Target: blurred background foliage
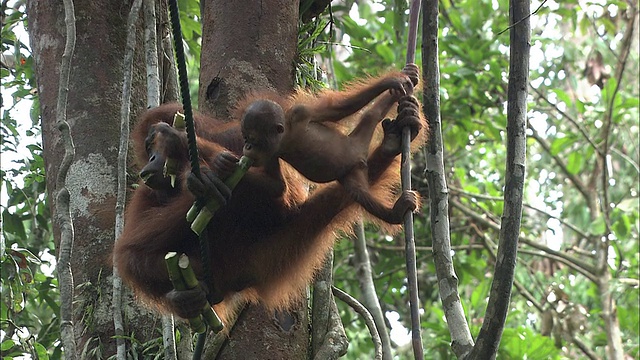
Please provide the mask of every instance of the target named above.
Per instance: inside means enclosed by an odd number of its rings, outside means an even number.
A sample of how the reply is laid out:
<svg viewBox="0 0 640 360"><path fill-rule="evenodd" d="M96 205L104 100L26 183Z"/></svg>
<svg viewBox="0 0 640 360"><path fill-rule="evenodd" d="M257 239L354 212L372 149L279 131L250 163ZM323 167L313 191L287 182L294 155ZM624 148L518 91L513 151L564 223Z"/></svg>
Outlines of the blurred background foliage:
<svg viewBox="0 0 640 360"><path fill-rule="evenodd" d="M598 280L604 275L597 267L598 259L605 254L609 289L615 301L624 350L630 358L639 358L638 274L639 268L639 145L638 42L636 2L567 0L532 2L532 28L529 96L527 174L521 244L510 311L498 356L502 359L576 359L591 356L606 357L607 329L600 315L603 308ZM498 232L494 225L500 221L505 167L506 92L509 63L508 0L444 0L440 2L440 35L441 109L447 178L450 189L451 236L460 293L472 332L476 336L483 319L492 276ZM40 126L33 63L25 31L26 21L23 2L2 2L2 168L2 199L0 349L6 358L29 354L34 358L60 359L57 280L54 273L55 253L45 188ZM300 21L298 85L312 88L338 87L351 79L405 66L407 2L402 0L334 1L329 9L311 21ZM407 327L409 320L402 239L378 233L377 228L366 226L377 291L391 331L398 358L409 358ZM449 335L439 297L431 252L429 209L426 205L415 219L424 347L429 359L452 359ZM199 0L180 0L182 21L192 87L196 93L201 37ZM363 321L349 308L338 302L350 343L347 359L369 358L374 349ZM358 298L360 291L352 262L353 246L348 239L336 243L335 284ZM414 158L414 186L426 197L425 158L420 152ZM603 236L608 236L609 249L598 245Z"/></svg>

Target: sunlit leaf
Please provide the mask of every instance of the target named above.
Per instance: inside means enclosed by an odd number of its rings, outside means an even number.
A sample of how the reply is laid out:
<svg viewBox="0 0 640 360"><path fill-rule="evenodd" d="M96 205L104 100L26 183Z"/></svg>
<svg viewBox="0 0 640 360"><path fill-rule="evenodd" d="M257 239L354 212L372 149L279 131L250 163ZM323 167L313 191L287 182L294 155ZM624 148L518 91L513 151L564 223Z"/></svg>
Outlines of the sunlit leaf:
<svg viewBox="0 0 640 360"><path fill-rule="evenodd" d="M574 151L569 154L567 162L567 169L570 173L574 175L579 173L581 170L583 166L585 160L583 154L577 151Z"/></svg>

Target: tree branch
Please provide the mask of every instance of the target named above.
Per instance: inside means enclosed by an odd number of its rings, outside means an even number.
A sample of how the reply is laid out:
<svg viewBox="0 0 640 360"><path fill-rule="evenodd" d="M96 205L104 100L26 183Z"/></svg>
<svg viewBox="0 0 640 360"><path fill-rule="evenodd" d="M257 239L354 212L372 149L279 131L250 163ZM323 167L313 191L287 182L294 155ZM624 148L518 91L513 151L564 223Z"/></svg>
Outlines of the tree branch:
<svg viewBox="0 0 640 360"><path fill-rule="evenodd" d="M469 356L470 359L494 359L497 352L509 308L511 289L513 285L522 212L522 204L526 163L527 86L528 82L530 45L530 25L529 20L530 2L525 0L510 0L510 23L513 24L510 33L510 63L508 89L507 122L507 153L503 216L500 229L499 244L494 274L485 317L474 347Z"/></svg>
<svg viewBox="0 0 640 360"><path fill-rule="evenodd" d="M540 145L554 160L557 165L565 175L573 184L576 189L580 192L588 203L590 203L592 198L591 193L579 177L569 171L566 165L559 155L556 154L554 155L551 150L551 146L541 137L533 127L529 123L528 127L532 132L532 136Z"/></svg>
<svg viewBox="0 0 640 360"><path fill-rule="evenodd" d="M523 206L532 210L540 213L550 218L554 219L558 221L563 225L570 229L583 238L589 239L592 236L583 232L574 225L567 222L563 219L557 216L551 214L543 210L537 208L531 205L525 203ZM463 195L467 197L485 200L496 201L502 202L505 199L498 197L494 197L486 195L468 192L456 187L450 187L451 191L456 194Z"/></svg>
<svg viewBox="0 0 640 360"><path fill-rule="evenodd" d="M157 34L155 4L155 0L143 0L144 26L144 44L146 65L147 85L147 108L153 108L160 105L160 84ZM162 326L164 353L164 359L176 359L178 355L175 340L175 326L172 314L162 314Z"/></svg>
<svg viewBox="0 0 640 360"><path fill-rule="evenodd" d="M595 268L587 263L562 252L551 249L543 245L538 243L534 240L523 237L520 237L519 241L527 245L544 252L565 260L564 263L583 274L591 280L595 281ZM460 203L452 199L451 204L455 207L474 220L498 232L501 226L484 218Z"/></svg>
<svg viewBox="0 0 640 360"><path fill-rule="evenodd" d="M378 330L376 327L375 322L372 316L366 308L354 298L347 293L341 290L334 286L332 286L332 291L334 296L338 298L344 302L352 308L363 318L372 338L375 350L375 360L382 360L382 345ZM321 360L317 356L316 359Z"/></svg>
<svg viewBox="0 0 640 360"><path fill-rule="evenodd" d="M602 192L601 209L603 213L605 226L605 233L601 240L596 242L597 264L597 271L599 275L598 288L602 306L602 316L607 336L607 354L609 359L621 359L625 356L621 336L619 320L617 314L615 300L612 295L610 284L612 276L608 266L611 226L608 187L609 189L609 177L612 170L610 166L610 143L613 126L613 113L615 106L615 99L620 88L630 50L635 27L635 22L638 14L637 1L629 0L626 29L621 42L620 52L614 78L616 82L613 92L607 95L610 96L605 115L603 141L601 152L603 169L601 179Z"/></svg>
<svg viewBox="0 0 640 360"><path fill-rule="evenodd" d="M424 352L421 335L420 306L418 288L415 246L413 212L409 211L404 214L404 235L406 249L405 253L406 273L408 288L411 319L411 340L414 359L421 360L424 358ZM422 0L412 0L410 4L408 33L406 63L415 63L415 54L417 39L418 24L420 15L421 4ZM410 148L411 136L409 127L405 127L402 131L401 177L401 183L403 191L411 190L411 153Z"/></svg>
<svg viewBox="0 0 640 360"><path fill-rule="evenodd" d="M378 298L373 280L372 269L366 243L366 238L363 223L361 219L354 227L356 236L354 236L354 250L355 258L354 265L362 294L364 305L368 308L372 315L381 338L383 349L383 360L392 360L393 356L390 337L384 319L384 315Z"/></svg>
<svg viewBox="0 0 640 360"><path fill-rule="evenodd" d="M115 211L115 235L114 244L122 233L124 225L124 213L126 198L127 181L126 177L127 169L127 160L128 152L130 104L132 82L133 64L133 57L135 52L136 34L136 23L143 0L135 0L128 15L127 26L127 40L124 54L123 67L123 81L121 105L120 113L121 117L120 130L120 139L118 155L118 184ZM117 360L126 360L126 349L122 303L122 281L118 274L116 265L116 261L113 261L113 295L112 306L117 348Z"/></svg>
<svg viewBox="0 0 640 360"><path fill-rule="evenodd" d="M576 127L585 140L593 147L596 152L600 153L600 147L594 143L584 127L579 124L578 121L558 107L557 104L552 103L549 99L540 92L540 90L535 88L529 84L529 88L533 90L539 97L539 98L543 100L553 107L555 111L556 111Z"/></svg>
<svg viewBox="0 0 640 360"><path fill-rule="evenodd" d="M443 153L442 125L440 115L440 77L438 57L438 19L439 7L438 0L425 0L423 6L423 32L422 37L423 75L423 95L424 113L429 122L430 130L426 154L426 178L428 183L430 204L431 224L433 240L433 251L439 292L451 337L451 348L458 358L462 358L472 350L474 344L464 312L458 291L458 279L454 269L451 254L450 229L448 213L449 207L448 191L445 176Z"/></svg>

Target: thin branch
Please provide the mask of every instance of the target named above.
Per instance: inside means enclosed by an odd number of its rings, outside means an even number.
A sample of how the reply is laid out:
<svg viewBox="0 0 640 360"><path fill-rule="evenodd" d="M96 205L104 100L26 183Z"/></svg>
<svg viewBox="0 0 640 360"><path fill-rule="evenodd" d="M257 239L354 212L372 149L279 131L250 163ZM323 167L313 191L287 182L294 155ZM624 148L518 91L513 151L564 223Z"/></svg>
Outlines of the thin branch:
<svg viewBox="0 0 640 360"><path fill-rule="evenodd" d="M616 148L612 147L611 146L611 151L619 156L624 160L630 164L632 166L633 166L637 173L640 174L640 167L637 162L636 162L631 158Z"/></svg>
<svg viewBox="0 0 640 360"><path fill-rule="evenodd" d="M540 9L544 6L547 0L544 0L534 12L529 14L525 17L514 24L511 25L505 29L499 32L496 36L496 37L501 35L505 32L512 29L514 27L522 22L522 21L529 20L529 18L533 15L537 14Z"/></svg>
<svg viewBox="0 0 640 360"><path fill-rule="evenodd" d="M423 95L424 113L429 122L430 131L426 153L426 176L429 191L431 224L433 241L433 252L439 292L451 338L451 348L458 358L462 358L472 350L474 343L472 338L458 291L458 278L454 270L451 252L449 214L449 191L446 183L443 154L442 124L440 114L440 83L438 39L438 21L439 7L438 0L425 0L423 7L422 55L423 59Z"/></svg>
<svg viewBox="0 0 640 360"><path fill-rule="evenodd" d="M374 345L375 353L375 360L382 360L382 345L380 337L374 321L372 316L366 308L354 298L347 293L341 290L334 286L332 286L332 291L334 296L338 298L344 302L357 312L363 319L366 325L369 330Z"/></svg>
<svg viewBox="0 0 640 360"><path fill-rule="evenodd" d="M71 266L71 260L74 242L74 227L70 209L70 194L65 185L67 174L75 156L75 148L69 125L67 121L67 104L71 66L76 40L76 31L74 5L72 0L63 0L65 16L66 40L61 62L56 115L57 126L61 133L65 151L56 180L56 214L55 219L60 229L60 240L57 270L59 282L61 303L60 310L60 325L61 337L66 359L77 359L77 354L73 318L74 282Z"/></svg>
<svg viewBox="0 0 640 360"><path fill-rule="evenodd" d="M593 30L597 35L603 44L605 44L607 49L616 60L618 61L620 60L618 56L615 52L611 47L611 44L607 42L603 34L600 33L597 28L598 27L595 20L596 20L596 14L592 17L585 14L585 18L589 21L593 29ZM606 31L605 29L605 33L606 35Z"/></svg>
<svg viewBox="0 0 640 360"><path fill-rule="evenodd" d="M591 281L595 283L597 279L594 274L579 266L565 257L564 256L560 256L543 251L544 250L535 251L524 249L518 249L521 253L550 259L551 260L556 261L565 265L586 277ZM523 243L529 245L528 240L524 239L520 239ZM547 248L547 250L553 250Z"/></svg>
<svg viewBox="0 0 640 360"><path fill-rule="evenodd" d="M371 243L367 244L367 246L373 249L377 249L387 251L391 251L404 252L405 248L402 246L382 245ZM451 251L461 251L478 250L482 250L486 248L482 245L478 244L469 244L467 245L451 246ZM433 247L425 246L416 246L416 250L422 252L433 252Z"/></svg>
<svg viewBox="0 0 640 360"><path fill-rule="evenodd" d="M569 263L574 264L577 268L575 269L591 279L594 279L595 273L594 267L587 263L562 252L551 249L531 239L520 237L519 241L527 245L544 252L564 259ZM482 217L467 207L455 200L451 200L452 205L474 220L496 231L499 231L500 225Z"/></svg>
<svg viewBox="0 0 640 360"><path fill-rule="evenodd" d="M557 104L552 103L540 90L535 88L529 84L529 88L533 90L539 97L539 98L543 100L553 107L555 111L556 111L576 127L583 137L593 148L596 152L600 153L600 149L598 145L594 143L584 127L579 124L577 120L559 108Z"/></svg>
<svg viewBox="0 0 640 360"><path fill-rule="evenodd" d="M118 184L115 211L115 236L114 243L121 236L124 225L124 211L126 199L127 180L126 178L129 132L130 103L132 82L133 64L133 57L135 52L136 38L136 23L139 16L139 12L142 4L142 0L135 0L128 15L127 26L127 40L124 54L123 67L123 81L121 105L120 113L121 117L120 130L120 139L118 155ZM122 301L122 281L117 272L116 261L113 261L113 313L117 350L117 360L126 360L126 347L123 316Z"/></svg>
<svg viewBox="0 0 640 360"><path fill-rule="evenodd" d="M523 206L527 208L540 213L548 217L559 221L563 225L570 229L583 238L589 239L592 236L583 232L574 225L567 222L563 219L557 216L551 214L543 210L528 204L524 203ZM459 188L454 187L450 187L451 191L457 194L472 198L501 202L505 199L498 197L494 197L482 194L467 192Z"/></svg>
<svg viewBox="0 0 640 360"><path fill-rule="evenodd" d="M594 352L585 344L575 336L572 336L571 339L572 342L577 345L580 350L591 360L600 360L600 357Z"/></svg>
<svg viewBox="0 0 640 360"><path fill-rule="evenodd" d="M416 262L413 213L409 210L404 217L405 247L406 245L405 259L407 270L406 274L409 291L409 298L411 318L411 340L414 358L420 360L424 359L424 352L421 335L420 312L420 304L418 291L417 270ZM421 0L412 0L410 7L410 15L408 31L406 64L414 63L417 38L418 22L420 14ZM411 154L410 150L411 134L409 127L405 127L402 132L401 178L402 190L404 191L411 190Z"/></svg>
<svg viewBox="0 0 640 360"><path fill-rule="evenodd" d="M613 129L613 113L615 106L615 99L619 91L630 51L638 12L637 1L629 0L627 12L628 20L626 24L626 29L621 42L621 53L616 67L614 78L616 82L614 90L609 95L606 113L605 113L601 163L604 168L601 175L602 197L600 203L605 225L605 232L601 240L596 242L597 268L599 275L598 289L602 306L602 311L601 315L604 322L605 333L607 334L607 354L609 359L621 359L625 356L619 322L616 312L615 300L612 294L610 285L612 276L608 266L611 228L609 191L608 192L611 167L610 162L609 148Z"/></svg>
<svg viewBox="0 0 640 360"><path fill-rule="evenodd" d="M383 349L383 360L391 360L393 356L390 337L384 319L384 315L378 298L373 280L373 273L371 265L369 253L366 244L366 238L363 223L361 219L354 227L356 236L354 236L354 250L355 258L354 265L363 298L363 303L370 311L374 319L382 341Z"/></svg>
<svg viewBox="0 0 640 360"><path fill-rule="evenodd" d="M514 285L521 295L522 295L535 306L537 310L542 313L544 310L541 304L537 302L535 298L521 283L514 279ZM492 241L486 233L481 233L483 234L479 234L483 240L485 247L489 252L493 260L496 261L497 253L496 255L498 246Z"/></svg>

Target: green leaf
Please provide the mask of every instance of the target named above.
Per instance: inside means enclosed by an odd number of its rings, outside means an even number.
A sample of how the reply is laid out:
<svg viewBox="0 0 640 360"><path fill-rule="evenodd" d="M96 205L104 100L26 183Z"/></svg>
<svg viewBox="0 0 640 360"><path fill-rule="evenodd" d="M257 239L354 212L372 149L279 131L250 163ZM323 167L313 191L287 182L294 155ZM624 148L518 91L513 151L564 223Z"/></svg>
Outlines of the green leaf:
<svg viewBox="0 0 640 360"><path fill-rule="evenodd" d="M19 239L26 239L26 234L23 222L20 216L9 212L6 208L2 214L3 230L8 233L16 235Z"/></svg>
<svg viewBox="0 0 640 360"><path fill-rule="evenodd" d="M574 143L574 139L573 139L569 137L561 137L553 139L553 140L550 147L550 151L552 155L558 155L561 151L565 149Z"/></svg>
<svg viewBox="0 0 640 360"><path fill-rule="evenodd" d="M617 238L622 240L627 238L629 235L631 227L631 223L629 217L625 215L621 215L618 219L618 220L614 222L613 227L614 232Z"/></svg>
<svg viewBox="0 0 640 360"><path fill-rule="evenodd" d="M49 358L49 356L45 347L41 344L37 342L35 343L34 344L34 348L36 351L37 356L38 354L38 359L41 360L48 360Z"/></svg>
<svg viewBox="0 0 640 360"><path fill-rule="evenodd" d="M376 53L377 53L382 57L384 62L390 63L394 63L395 61L395 55L394 53L389 46L380 43L375 46Z"/></svg>
<svg viewBox="0 0 640 360"><path fill-rule="evenodd" d="M629 213L636 212L639 210L639 206L638 199L636 198L628 198L621 201L621 202L617 204L616 208L619 209L624 212Z"/></svg>
<svg viewBox="0 0 640 360"><path fill-rule="evenodd" d="M564 91L556 88L556 89L551 90L555 93L559 100L568 106L572 104L573 102L568 94Z"/></svg>
<svg viewBox="0 0 640 360"><path fill-rule="evenodd" d="M594 234L603 234L605 231L605 223L603 217L598 217L592 222L591 223L589 227L589 233Z"/></svg>
<svg viewBox="0 0 640 360"><path fill-rule="evenodd" d="M7 351L16 345L14 341L11 339L7 339L0 344L0 349L2 352L6 352Z"/></svg>
<svg viewBox="0 0 640 360"><path fill-rule="evenodd" d="M578 174L581 170L584 164L584 157L581 152L577 151L572 151L569 155L567 163L567 170L573 175Z"/></svg>

